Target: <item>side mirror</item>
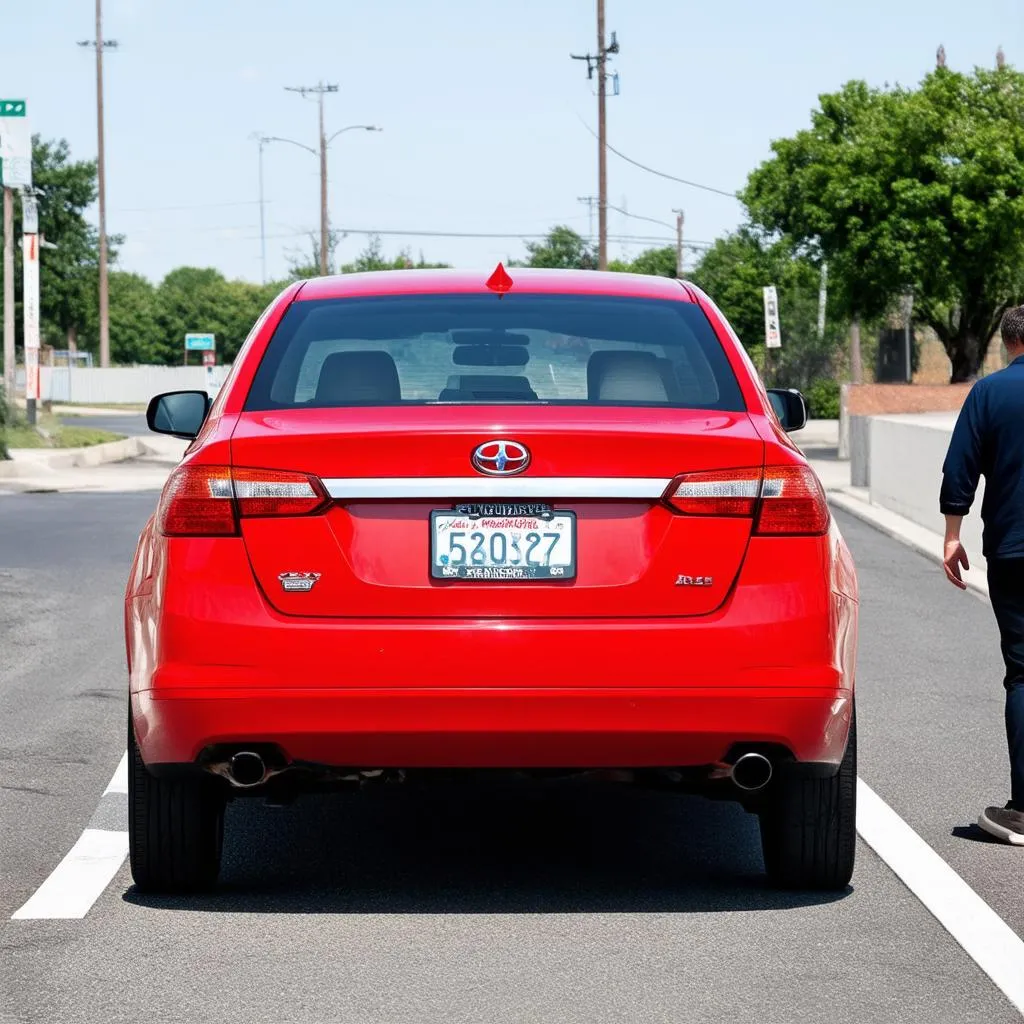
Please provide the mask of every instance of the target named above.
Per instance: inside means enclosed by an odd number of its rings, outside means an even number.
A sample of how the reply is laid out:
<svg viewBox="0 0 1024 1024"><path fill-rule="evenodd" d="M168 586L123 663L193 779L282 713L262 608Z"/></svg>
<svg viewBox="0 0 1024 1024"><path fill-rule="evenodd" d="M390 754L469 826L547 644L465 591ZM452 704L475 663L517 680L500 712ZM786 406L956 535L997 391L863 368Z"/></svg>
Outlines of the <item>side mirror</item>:
<svg viewBox="0 0 1024 1024"><path fill-rule="evenodd" d="M768 395L773 407L784 430L788 432L798 431L806 425L808 418L807 406L804 398L800 392L794 389L768 389Z"/></svg>
<svg viewBox="0 0 1024 1024"><path fill-rule="evenodd" d="M153 398L149 404L146 415L149 429L154 432L191 440L196 437L203 424L211 403L205 391L179 391L161 394Z"/></svg>

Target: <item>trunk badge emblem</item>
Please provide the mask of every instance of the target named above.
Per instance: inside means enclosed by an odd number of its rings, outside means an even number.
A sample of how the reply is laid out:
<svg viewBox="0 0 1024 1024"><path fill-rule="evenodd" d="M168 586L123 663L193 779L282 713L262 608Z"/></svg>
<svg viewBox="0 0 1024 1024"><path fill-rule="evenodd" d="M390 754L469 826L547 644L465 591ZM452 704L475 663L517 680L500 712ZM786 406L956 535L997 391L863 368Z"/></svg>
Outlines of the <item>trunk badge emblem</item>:
<svg viewBox="0 0 1024 1024"><path fill-rule="evenodd" d="M480 473L492 476L504 476L515 475L524 471L530 463L530 452L526 447L518 442L509 440L492 440L480 445L473 451L471 458L472 465Z"/></svg>
<svg viewBox="0 0 1024 1024"><path fill-rule="evenodd" d="M320 578L321 574L316 572L284 572L277 575L282 587L285 592L309 592Z"/></svg>
<svg viewBox="0 0 1024 1024"><path fill-rule="evenodd" d="M700 576L678 575L675 585L680 586L709 587L713 586L713 577L707 576Z"/></svg>

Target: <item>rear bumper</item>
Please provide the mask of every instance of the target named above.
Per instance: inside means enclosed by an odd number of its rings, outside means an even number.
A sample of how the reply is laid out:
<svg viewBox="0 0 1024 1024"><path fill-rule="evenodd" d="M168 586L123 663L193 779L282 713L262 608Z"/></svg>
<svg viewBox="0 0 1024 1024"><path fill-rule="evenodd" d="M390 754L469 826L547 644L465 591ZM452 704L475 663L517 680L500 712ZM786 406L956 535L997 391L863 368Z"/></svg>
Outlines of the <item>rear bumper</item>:
<svg viewBox="0 0 1024 1024"><path fill-rule="evenodd" d="M466 767L626 767L703 765L721 760L736 743L778 744L800 762L839 764L845 747L853 696L857 624L855 580L835 529L829 537L807 543L799 560L768 538L752 540L735 592L717 612L693 619L314 619L283 616L271 609L257 588L239 539L159 540L145 536L128 590L126 617L134 723L142 755L146 763L191 764L211 744L275 743L292 759L363 768Z"/></svg>
<svg viewBox="0 0 1024 1024"><path fill-rule="evenodd" d="M723 760L735 744L776 744L787 749L798 761L838 764L845 749L853 698L849 689L761 688L698 689L352 689L197 689L171 696L145 690L131 696L137 738L146 764L181 764L195 761L206 747L218 744L270 743L279 746L288 759L362 768L488 768L653 767L703 765Z"/></svg>

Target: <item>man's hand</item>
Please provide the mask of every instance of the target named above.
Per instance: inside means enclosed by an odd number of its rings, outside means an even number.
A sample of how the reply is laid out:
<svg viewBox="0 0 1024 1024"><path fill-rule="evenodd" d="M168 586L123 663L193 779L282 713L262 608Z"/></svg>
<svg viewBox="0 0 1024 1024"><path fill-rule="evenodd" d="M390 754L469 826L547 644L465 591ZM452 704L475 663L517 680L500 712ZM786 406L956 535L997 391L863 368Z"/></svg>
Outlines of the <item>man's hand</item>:
<svg viewBox="0 0 1024 1024"><path fill-rule="evenodd" d="M946 539L944 547L944 567L947 577L952 584L962 590L966 590L967 586L962 577L961 569L970 569L967 554L959 538Z"/></svg>

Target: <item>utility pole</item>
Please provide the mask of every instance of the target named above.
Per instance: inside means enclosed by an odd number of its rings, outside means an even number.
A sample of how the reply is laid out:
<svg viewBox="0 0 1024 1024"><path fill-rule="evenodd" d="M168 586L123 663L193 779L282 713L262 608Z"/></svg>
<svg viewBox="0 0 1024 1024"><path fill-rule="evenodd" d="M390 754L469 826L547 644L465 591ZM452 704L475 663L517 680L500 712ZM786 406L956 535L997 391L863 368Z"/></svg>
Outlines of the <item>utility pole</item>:
<svg viewBox="0 0 1024 1024"><path fill-rule="evenodd" d="M105 49L117 49L118 43L114 40L104 41L102 33L102 0L95 0L95 40L79 42L82 47L94 46L96 54L98 158L97 163L98 185L99 245L98 275L99 281L99 354L101 367L108 367L110 362L109 327L108 256L108 244L106 226L106 199L103 78L103 55Z"/></svg>
<svg viewBox="0 0 1024 1024"><path fill-rule="evenodd" d="M13 193L10 187L3 187L3 322L4 383L7 399L13 407L16 379L15 326L14 246L13 206Z"/></svg>
<svg viewBox="0 0 1024 1024"><path fill-rule="evenodd" d="M318 101L319 130L320 194L320 273L325 276L328 272L328 254L329 244L327 184L327 142L324 117L324 94L339 92L339 85L320 82L316 86L306 87L286 87L287 91L297 92L305 98L308 94L316 94Z"/></svg>
<svg viewBox="0 0 1024 1024"><path fill-rule="evenodd" d="M680 209L673 209L676 214L677 249L676 258L676 277L681 280L684 276L683 234L684 218L684 211Z"/></svg>
<svg viewBox="0 0 1024 1024"><path fill-rule="evenodd" d="M596 68L598 83L598 270L607 270L607 179L606 114L607 74L606 67L609 56L619 52L616 34L611 32L611 44L605 48L605 23L604 0L597 0L597 55L570 55L573 60L585 60L587 64L588 78L592 80Z"/></svg>

